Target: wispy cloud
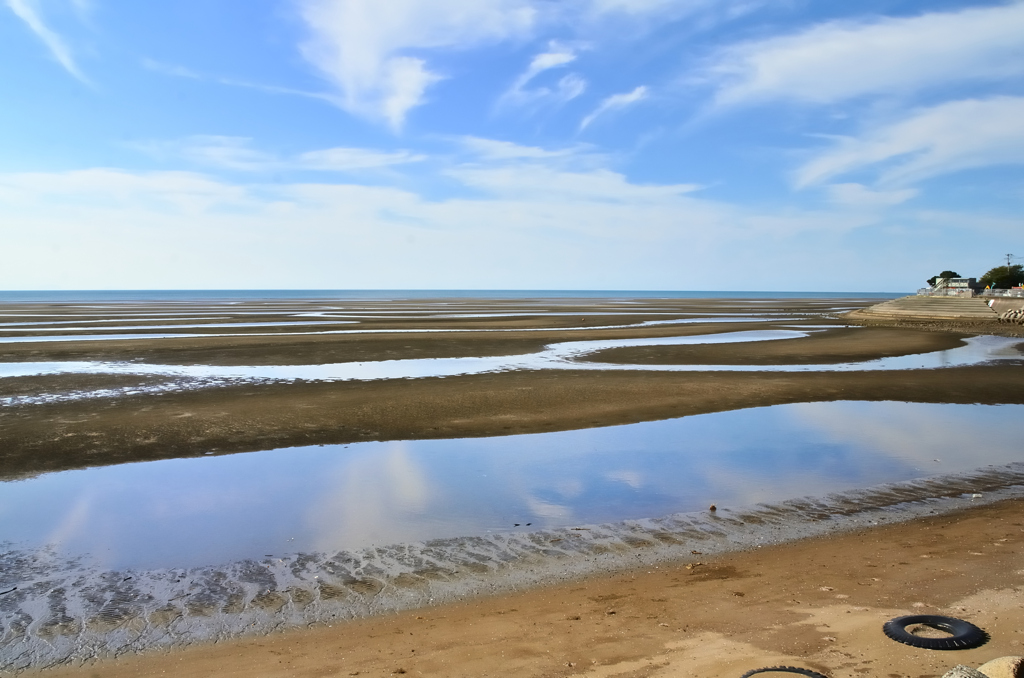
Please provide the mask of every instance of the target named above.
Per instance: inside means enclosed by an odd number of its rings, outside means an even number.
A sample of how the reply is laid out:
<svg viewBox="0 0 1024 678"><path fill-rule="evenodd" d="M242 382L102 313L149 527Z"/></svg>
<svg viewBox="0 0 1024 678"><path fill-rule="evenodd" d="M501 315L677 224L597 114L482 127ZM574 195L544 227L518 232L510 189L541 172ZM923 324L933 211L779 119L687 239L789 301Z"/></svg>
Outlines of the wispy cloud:
<svg viewBox="0 0 1024 678"><path fill-rule="evenodd" d="M906 184L937 175L973 168L1002 164L1024 164L1024 97L1002 97L956 101L918 110L901 120L869 129L861 137L840 139L834 146L803 165L796 174L796 186L801 187L821 183L834 177L874 166L881 166L878 172L880 184Z"/></svg>
<svg viewBox="0 0 1024 678"><path fill-rule="evenodd" d="M459 166L446 170L445 174L465 185L493 197L508 200L551 204L576 203L632 205L636 207L658 205L678 204L682 196L698 191L702 186L691 184L645 185L632 183L626 176L601 165L602 156L586 154L556 154L544 155L529 152L531 147L520 147L523 152L519 154L507 153L491 157L490 161Z"/></svg>
<svg viewBox="0 0 1024 678"><path fill-rule="evenodd" d="M521 106L538 103L544 101L560 104L577 97L585 91L587 82L577 74L569 74L560 79L555 87L535 87L530 89L526 88L537 76L546 71L564 67L576 60L577 56L573 50L553 42L549 47L549 51L538 54L534 57L525 72L520 75L513 84L499 99L497 104L498 108L512 105Z"/></svg>
<svg viewBox="0 0 1024 678"><path fill-rule="evenodd" d="M581 130L585 129L599 117L610 112L623 109L632 105L646 98L648 90L646 86L639 86L631 92L613 95L603 100L595 110L581 121L579 128Z"/></svg>
<svg viewBox="0 0 1024 678"><path fill-rule="evenodd" d="M836 205L867 209L882 208L900 204L917 196L919 192L913 188L890 190L875 190L858 183L841 183L827 186L829 200Z"/></svg>
<svg viewBox="0 0 1024 678"><path fill-rule="evenodd" d="M8 6L33 32L47 47L53 56L63 68L80 81L87 83L87 79L81 71L73 57L70 49L65 40L47 25L42 18L39 0L6 0ZM80 11L84 11L86 6L82 0L75 0L74 5Z"/></svg>
<svg viewBox="0 0 1024 678"><path fill-rule="evenodd" d="M576 23L595 22L615 26L616 31L643 31L663 25L669 21L688 20L684 30L706 30L756 11L765 5L772 4L776 0L590 0L576 5L580 10L581 17L574 17Z"/></svg>
<svg viewBox="0 0 1024 678"><path fill-rule="evenodd" d="M447 76L427 63L431 52L464 50L513 39L531 38L541 27L562 26L579 36L611 21L625 21L636 28L648 25L656 18L671 20L714 11L731 15L742 9L760 4L755 0L612 0L554 3L544 0L492 0L477 2L450 0L293 0L310 34L301 47L302 55L338 89L337 105L353 114L385 123L396 131L401 129L410 111L426 102L429 88ZM576 58L572 50L556 45L537 57L499 101L499 106L543 101L564 102L579 96L586 89L586 79L576 74L568 74L552 87L527 89L527 85L539 74L550 69L563 67Z"/></svg>
<svg viewBox="0 0 1024 678"><path fill-rule="evenodd" d="M181 66L173 64L169 64L148 58L143 58L141 62L143 67L151 71L174 77L202 80L212 79L203 75Z"/></svg>
<svg viewBox="0 0 1024 678"><path fill-rule="evenodd" d="M94 168L60 173L24 173L0 175L0 201L13 210L20 203L44 203L59 196L65 202L54 207L57 212L80 210L122 211L126 213L136 210L155 212L197 213L225 205L238 206L249 203L248 191L244 188L224 183L195 173L178 171L135 173L118 169Z"/></svg>
<svg viewBox="0 0 1024 678"><path fill-rule="evenodd" d="M539 147L522 145L507 141L468 136L459 139L462 145L479 158L490 160L513 160L520 159L547 160L577 156L589 150L588 147L579 144L566 148L551 150Z"/></svg>
<svg viewBox="0 0 1024 678"><path fill-rule="evenodd" d="M379 168L422 161L424 156L405 151L386 152L370 149L337 147L310 151L295 155L284 157L253 148L250 138L238 137L197 135L174 141L160 141L135 144L138 149L159 157L180 158L199 165L246 172L311 171L344 172Z"/></svg>
<svg viewBox="0 0 1024 678"><path fill-rule="evenodd" d="M338 104L350 113L385 122L396 131L401 129L410 110L423 103L427 90L444 76L429 69L424 58L410 53L431 49L465 49L526 34L533 27L535 12L527 0L494 0L490 2L465 2L461 0L393 0L383 3L378 0L297 0L300 14L309 29L309 38L301 47L303 56L339 90Z"/></svg>
<svg viewBox="0 0 1024 678"><path fill-rule="evenodd" d="M341 172L386 167L396 165L418 162L426 160L426 156L412 153L407 151L383 152L367 149L338 147L303 153L295 157L291 162L298 168L310 170L333 171Z"/></svg>
<svg viewBox="0 0 1024 678"><path fill-rule="evenodd" d="M928 14L907 18L881 18L868 21L826 23L797 34L766 39L727 48L714 57L708 74L719 87L714 101L719 106L783 99L822 104L836 102L866 95L888 94L902 96L930 87L965 81L989 81L1024 75L1024 3L1016 2L1005 5Z"/></svg>
<svg viewBox="0 0 1024 678"><path fill-rule="evenodd" d="M229 86L250 89L270 94L293 96L324 101L336 105L338 97L330 93L300 90L296 89L200 73L179 65L165 63L148 58L144 58L141 62L143 67L154 72L169 76L217 83Z"/></svg>

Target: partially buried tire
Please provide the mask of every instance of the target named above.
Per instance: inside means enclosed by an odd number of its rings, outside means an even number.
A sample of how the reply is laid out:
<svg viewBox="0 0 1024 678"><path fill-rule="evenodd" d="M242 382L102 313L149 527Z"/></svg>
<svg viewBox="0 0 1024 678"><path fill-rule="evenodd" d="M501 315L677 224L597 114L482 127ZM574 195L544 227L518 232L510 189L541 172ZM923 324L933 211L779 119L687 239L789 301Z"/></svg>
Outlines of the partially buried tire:
<svg viewBox="0 0 1024 678"><path fill-rule="evenodd" d="M747 678L759 673L777 672L796 673L811 678L828 678L822 674L805 668L786 666L775 666L755 669L744 673L740 678Z"/></svg>
<svg viewBox="0 0 1024 678"><path fill-rule="evenodd" d="M970 649L984 644L988 639L987 633L971 623L955 618L936 615L909 615L892 619L884 624L883 631L890 638L898 642L924 649L945 650ZM932 638L915 635L906 630L908 626L923 625L952 634L947 637Z"/></svg>

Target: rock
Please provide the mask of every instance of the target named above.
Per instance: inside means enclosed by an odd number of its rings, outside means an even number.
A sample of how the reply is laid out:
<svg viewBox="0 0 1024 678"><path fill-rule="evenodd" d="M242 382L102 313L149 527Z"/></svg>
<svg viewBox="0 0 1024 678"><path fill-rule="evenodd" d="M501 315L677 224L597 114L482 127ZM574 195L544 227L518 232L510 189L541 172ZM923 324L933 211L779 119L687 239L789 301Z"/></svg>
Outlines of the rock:
<svg viewBox="0 0 1024 678"><path fill-rule="evenodd" d="M988 678L986 675L973 668L963 665L958 665L943 675L942 678Z"/></svg>
<svg viewBox="0 0 1024 678"><path fill-rule="evenodd" d="M989 678L1024 678L1024 657L1018 656L1005 656L990 661L978 667L978 671Z"/></svg>

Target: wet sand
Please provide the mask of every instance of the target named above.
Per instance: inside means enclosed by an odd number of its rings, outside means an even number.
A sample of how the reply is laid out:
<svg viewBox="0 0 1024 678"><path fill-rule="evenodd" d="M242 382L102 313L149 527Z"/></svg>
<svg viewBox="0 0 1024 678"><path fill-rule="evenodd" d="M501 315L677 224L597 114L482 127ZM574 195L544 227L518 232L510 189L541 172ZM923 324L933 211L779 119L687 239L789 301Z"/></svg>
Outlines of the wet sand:
<svg viewBox="0 0 1024 678"><path fill-rule="evenodd" d="M834 678L880 675L892 678L934 678L958 664L976 666L999 656L1024 654L1024 501L1017 500L934 518L763 548L716 558L694 553L678 564L649 566L505 596L484 598L328 626L111 660L39 673L46 677L231 676L492 676L683 677L734 678L753 668L782 665L811 668ZM894 616L923 613L948 615L969 620L991 634L989 643L972 650L930 651L899 644L882 635L881 624Z"/></svg>
<svg viewBox="0 0 1024 678"><path fill-rule="evenodd" d="M714 558L694 557L625 574L601 575L553 588L360 621L107 662L67 674L98 675L386 675L403 672L439 675L734 675L766 663L806 662L835 676L882 672L892 676L932 676L944 673L946 659L893 643L879 632L881 622L897 613L963 607L977 624L999 627L1021 607L1020 501L947 517ZM112 397L0 408L0 480L93 466L324 443L501 435L606 426L774 404L838 400L893 400L936 403L1024 404L1024 364L1020 361L932 370L776 373L529 371L366 382L245 383L186 391L119 393ZM851 328L841 312L869 302L645 300L635 308L597 302L537 305L522 301L455 303L462 315L516 312L511 317L446 317L422 303L341 309L346 315L377 313L327 335L319 324L251 328L194 330L212 335L187 338L0 343L0 361L89 360L178 364L261 365L528 354L554 341L695 335L748 330L839 325L800 339L743 344L613 349L591 357L596 360L648 364L830 364L954 348L978 328L903 322ZM71 374L0 379L0 397L153 386L151 377ZM123 306L86 310L50 305L7 305L8 321L56 322L82 311L91 324L6 331L5 336L117 333L97 327ZM244 304L235 309L183 307L175 312L228 319L294 322L293 306ZM956 663L979 663L1001 654L1024 654L1020 635L1009 633L984 648L957 654ZM116 326L167 325L166 305L127 309L150 319L116 322ZM756 325L713 313L761 313ZM641 325L651 321L686 320L684 325Z"/></svg>
<svg viewBox="0 0 1024 678"><path fill-rule="evenodd" d="M661 346L610 349L589 354L585 359L596 362L666 365L703 365L726 364L730 365L829 364L861 361L886 357L945 350L964 345L960 333L929 333L887 328L847 328L827 329L807 337L766 342L762 345L750 343L730 346L717 345Z"/></svg>
<svg viewBox="0 0 1024 678"><path fill-rule="evenodd" d="M0 478L23 477L37 473L119 463L251 451L289 446L407 439L469 437L542 432L622 424L775 404L837 400L892 400L939 403L1024 404L1024 365L999 365L899 372L899 378L880 372L820 373L664 373L600 372L510 373L403 381L282 384L222 387L217 389L5 409L0 415L5 444L0 451Z"/></svg>
<svg viewBox="0 0 1024 678"><path fill-rule="evenodd" d="M172 379L164 391L154 390L160 381L147 376L63 374L0 379L0 397L66 396L97 389L122 389L117 396L95 399L69 397L53 403L5 406L0 411L4 443L0 451L0 479L125 462L262 450L276 447L384 440L485 436L565 430L637 422L765 405L844 399L997 404L1024 403L1024 363L901 372L899 380L884 372L731 373L675 372L515 371L450 377L371 381L235 383L193 390L176 389ZM299 334L307 328L290 326L259 336L242 327L232 336L0 344L0 362L88 360L171 364L265 365L528 354L556 341L684 336L740 331L837 325L800 339L721 345L622 348L596 353L588 359L647 365L715 364L764 365L828 364L943 350L961 345L969 333L886 327L846 327L845 310L870 302L842 300L639 300L633 304L603 302L461 301L379 304L375 305L303 302L194 308L186 304L93 307L17 304L0 307L0 321L45 323L66 322L68 314L84 315L95 328L115 314L139 314L130 325L168 324L167 312L213 318L208 322L295 322L295 313L334 313L345 320L359 319L340 334ZM21 336L81 333L78 321L70 325L7 326L5 332Z"/></svg>

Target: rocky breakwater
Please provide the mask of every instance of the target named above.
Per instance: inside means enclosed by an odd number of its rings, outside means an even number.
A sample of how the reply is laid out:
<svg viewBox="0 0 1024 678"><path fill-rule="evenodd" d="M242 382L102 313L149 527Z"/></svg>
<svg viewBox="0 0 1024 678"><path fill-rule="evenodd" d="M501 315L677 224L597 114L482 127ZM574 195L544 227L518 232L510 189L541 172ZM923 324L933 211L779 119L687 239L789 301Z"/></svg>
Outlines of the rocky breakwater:
<svg viewBox="0 0 1024 678"><path fill-rule="evenodd" d="M1001 313L998 318L1000 322L1020 325L1024 325L1024 305L1021 308L1008 310Z"/></svg>

